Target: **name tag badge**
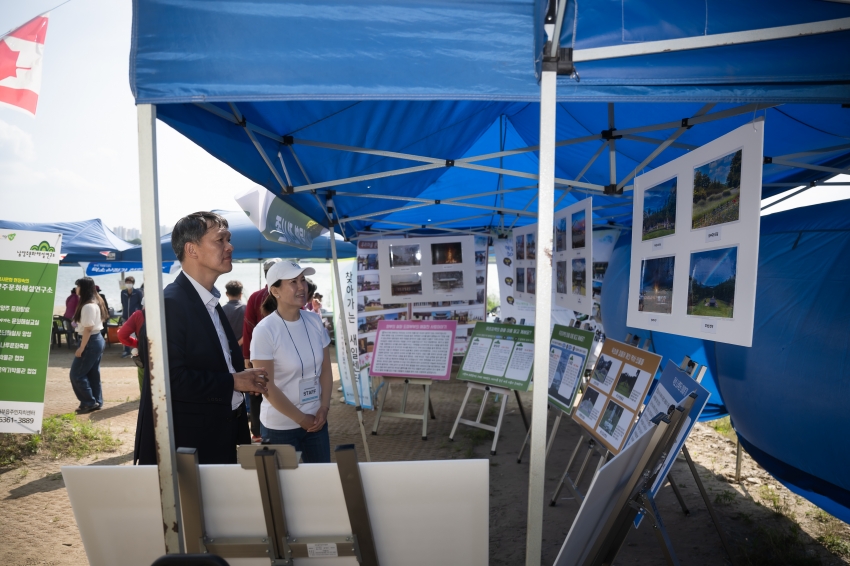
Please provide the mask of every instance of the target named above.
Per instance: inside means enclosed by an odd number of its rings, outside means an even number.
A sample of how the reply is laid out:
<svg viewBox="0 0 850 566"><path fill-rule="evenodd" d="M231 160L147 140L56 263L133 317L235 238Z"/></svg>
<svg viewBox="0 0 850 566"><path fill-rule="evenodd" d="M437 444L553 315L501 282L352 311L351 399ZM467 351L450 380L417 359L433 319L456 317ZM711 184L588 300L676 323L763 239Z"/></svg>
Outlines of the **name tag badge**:
<svg viewBox="0 0 850 566"><path fill-rule="evenodd" d="M319 400L319 389L318 378L306 378L299 381L300 401L301 404L307 404Z"/></svg>

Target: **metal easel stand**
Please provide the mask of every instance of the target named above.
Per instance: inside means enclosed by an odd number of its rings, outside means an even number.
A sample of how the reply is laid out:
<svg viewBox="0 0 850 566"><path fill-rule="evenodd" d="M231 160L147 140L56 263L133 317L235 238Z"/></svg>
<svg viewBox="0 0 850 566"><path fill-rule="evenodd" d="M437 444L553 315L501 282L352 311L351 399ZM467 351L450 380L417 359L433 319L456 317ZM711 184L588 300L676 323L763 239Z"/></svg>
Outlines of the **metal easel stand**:
<svg viewBox="0 0 850 566"><path fill-rule="evenodd" d="M479 384L474 382L467 382L467 390L448 440L453 441L459 424L463 424L469 426L489 431L494 433L494 437L491 449L491 455L495 455L500 431L502 425L508 398L511 390L504 388L495 386ZM488 397L490 393L501 395L501 400L500 409L496 426L486 425L481 422L487 403ZM474 390L479 390L484 392L480 407L475 421L462 418L463 413L469 399L470 393Z"/></svg>
<svg viewBox="0 0 850 566"><path fill-rule="evenodd" d="M241 449L240 454L253 451L253 458L242 459L241 466L247 469L256 469L265 520L267 535L259 537L221 537L211 538L206 535L197 450L193 448L180 448L177 452L177 471L187 552L194 554L211 554L226 558L269 558L271 566L292 566L294 558L320 558L338 556L354 556L360 564L378 566L378 559L354 445L337 446L335 453L352 533L335 536L291 537L288 531L278 469L297 469L297 458L291 445L260 446L249 446Z"/></svg>
<svg viewBox="0 0 850 566"><path fill-rule="evenodd" d="M383 390L374 425L373 424L372 435L377 435L378 426L382 417L401 418L418 420L422 420L422 440L427 441L427 434L428 416L430 412L430 419L435 419L435 414L432 406L430 402L430 390L433 380L424 378L383 377ZM422 385L425 393L423 411L421 415L406 412L406 404L410 385ZM395 383L403 383L404 386L400 412L384 412L384 407L387 395L391 384Z"/></svg>
<svg viewBox="0 0 850 566"><path fill-rule="evenodd" d="M547 442L545 455L547 459L552 446L563 415L562 411L558 410L558 413L553 424L553 427ZM521 463L525 450L529 443L530 439L530 429L526 435L517 458L517 463ZM547 412L552 408L547 406Z"/></svg>

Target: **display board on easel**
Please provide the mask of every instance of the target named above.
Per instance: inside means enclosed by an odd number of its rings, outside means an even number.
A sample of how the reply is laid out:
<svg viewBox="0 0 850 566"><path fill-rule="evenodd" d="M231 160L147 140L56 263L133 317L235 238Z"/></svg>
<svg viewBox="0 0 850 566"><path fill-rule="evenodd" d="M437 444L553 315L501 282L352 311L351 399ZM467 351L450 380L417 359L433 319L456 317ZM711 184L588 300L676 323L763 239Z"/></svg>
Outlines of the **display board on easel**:
<svg viewBox="0 0 850 566"><path fill-rule="evenodd" d="M758 119L635 179L631 267L627 316L628 326L750 347L752 345L758 261L763 154L763 119Z"/></svg>
<svg viewBox="0 0 850 566"><path fill-rule="evenodd" d="M581 382L594 341L594 332L558 325L554 325L550 343L550 355L548 389L549 403L569 415L572 411L576 393Z"/></svg>
<svg viewBox="0 0 850 566"><path fill-rule="evenodd" d="M533 366L534 338L535 327L492 323L478 323L475 327L466 353L457 376L457 380L470 381L518 391L527 391L530 386Z"/></svg>
<svg viewBox="0 0 850 566"><path fill-rule="evenodd" d="M642 405L661 362L661 356L609 338L605 341L577 410L573 414L573 419L611 452L615 455L621 451L632 427L637 413Z"/></svg>
<svg viewBox="0 0 850 566"><path fill-rule="evenodd" d="M379 321L370 371L371 375L401 377L424 378L436 380L446 380L450 378L453 342L457 326L457 321Z"/></svg>
<svg viewBox="0 0 850 566"><path fill-rule="evenodd" d="M555 277L555 304L586 315L593 315L591 272L593 259L592 250L593 241L592 224L592 198L587 198L556 212L554 216L555 229L553 258Z"/></svg>

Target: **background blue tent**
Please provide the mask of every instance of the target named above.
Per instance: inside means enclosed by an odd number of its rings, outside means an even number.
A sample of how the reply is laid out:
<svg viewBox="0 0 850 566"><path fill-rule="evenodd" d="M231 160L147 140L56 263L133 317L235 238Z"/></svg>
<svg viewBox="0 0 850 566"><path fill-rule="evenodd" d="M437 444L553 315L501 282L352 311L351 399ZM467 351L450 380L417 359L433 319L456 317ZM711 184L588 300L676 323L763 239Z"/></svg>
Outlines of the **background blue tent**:
<svg viewBox="0 0 850 566"><path fill-rule="evenodd" d="M331 255L329 239L329 233L314 239L312 250L305 250L267 240L251 222L243 211L230 211L214 210L227 219L231 236L231 242L234 247L232 259L250 259L259 260L275 257L305 259L330 259ZM171 233L161 237L161 250L163 262L176 261L176 256L171 246ZM337 241L337 253L339 258L350 258L356 256L356 247L349 242ZM129 262L141 262L141 246L135 246L122 253L119 260Z"/></svg>
<svg viewBox="0 0 850 566"><path fill-rule="evenodd" d="M0 220L0 229L40 231L57 233L62 233L61 254L64 256L60 262L61 265L75 264L79 262L93 262L109 260L111 254L113 259L123 251L134 246L118 237L98 219L72 222L36 223L19 222Z"/></svg>
<svg viewBox="0 0 850 566"><path fill-rule="evenodd" d="M347 237L399 229L427 234L445 228L487 232L534 222L540 97L533 66L540 58L545 1L413 0L318 0L309 4L264 0L210 4L161 0L135 0L130 72L131 87L137 102L157 105L157 116L220 160L314 218L325 219L324 197L334 197L336 230ZM572 47L577 77L558 79L556 177L571 181L555 190L559 208L593 194L596 223L631 224L629 173L652 169L755 118L765 116L765 155L762 194L766 197L798 185L819 183L845 170L850 162L850 58L850 32L843 31L644 55L594 59L592 49L625 47L654 42L822 22L846 31L850 5L812 0L743 0L705 4L639 0L568 3L561 45ZM670 348L676 362L686 353L707 362L748 449L759 462L801 493L846 519L850 504L840 491L810 487L812 477L846 492L849 480L832 472L850 466L850 451L835 451L821 424L824 410L832 411L831 430L847 430L847 347L811 330L829 350L821 357L800 341L784 344L784 364L767 370L749 360L758 351L680 343L656 336L656 348ZM766 411L781 415L811 441L805 452L793 444L780 450ZM765 332L780 298L769 293L773 281L759 290L755 332ZM810 368L805 381L823 405L804 418L798 411L801 377L788 369L804 365ZM607 150L615 144L614 182L625 190L620 198L599 192L612 182ZM828 261L806 266L808 279L825 278L834 265ZM764 225L797 226L801 212L783 213ZM841 360L831 367L843 386L824 378L819 359ZM850 305L836 300L833 314L850 319ZM747 418L755 399L772 401ZM811 475L781 474L780 464ZM615 327L603 303L604 323ZM720 395L714 397L716 415L722 411ZM777 389L775 371L785 375ZM499 152L476 162L469 158ZM611 295L607 280L602 301ZM770 386L778 395L763 395Z"/></svg>

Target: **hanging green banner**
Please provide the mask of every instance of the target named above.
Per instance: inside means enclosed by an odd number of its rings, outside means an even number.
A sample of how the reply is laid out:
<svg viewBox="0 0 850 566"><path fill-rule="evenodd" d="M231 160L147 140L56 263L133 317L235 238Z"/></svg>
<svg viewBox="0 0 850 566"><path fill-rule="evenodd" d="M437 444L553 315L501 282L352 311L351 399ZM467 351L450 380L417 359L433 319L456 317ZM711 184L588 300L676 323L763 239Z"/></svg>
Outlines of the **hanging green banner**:
<svg viewBox="0 0 850 566"><path fill-rule="evenodd" d="M317 222L263 188L254 188L243 194L236 197L237 202L252 222L267 240L274 242L279 242L291 246L308 250L312 249L313 239L321 235L325 229Z"/></svg>
<svg viewBox="0 0 850 566"><path fill-rule="evenodd" d="M35 433L41 430L49 353L52 330L52 317L62 234L16 230L0 230L0 433Z"/></svg>
<svg viewBox="0 0 850 566"><path fill-rule="evenodd" d="M521 391L527 391L531 383L534 353L534 327L528 326L480 322L476 324L460 369L457 375L458 380L471 381Z"/></svg>

